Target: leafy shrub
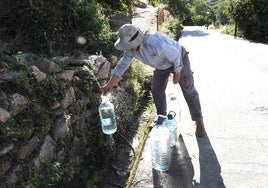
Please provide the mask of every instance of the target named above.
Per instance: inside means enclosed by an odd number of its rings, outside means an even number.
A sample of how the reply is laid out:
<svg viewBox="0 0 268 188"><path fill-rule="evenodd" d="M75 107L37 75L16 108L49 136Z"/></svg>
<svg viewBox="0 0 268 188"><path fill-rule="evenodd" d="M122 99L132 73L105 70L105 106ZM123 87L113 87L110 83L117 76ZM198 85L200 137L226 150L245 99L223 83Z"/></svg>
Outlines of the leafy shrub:
<svg viewBox="0 0 268 188"><path fill-rule="evenodd" d="M110 29L108 17L104 16L104 10L101 4L96 0L82 0L78 1L74 0L52 1L46 1L44 0L36 1L11 0L2 2L0 8L0 31L2 40L8 41L10 45L10 49L15 53L19 51L29 51L34 53L47 55L50 56L77 51L82 49L87 50L91 53L99 52L98 50L111 40L113 40L113 36L109 36ZM83 36L88 42L84 45L79 44L76 40L79 36ZM116 3L122 5L128 5L134 1L130 0L124 0L124 4L120 1ZM98 46L98 42L101 42L101 47L97 48L94 47ZM103 4L109 3L104 0ZM110 45L104 50L106 52Z"/></svg>
<svg viewBox="0 0 268 188"><path fill-rule="evenodd" d="M72 167L66 167L62 166L59 162L51 162L44 159L40 159L41 165L40 169L35 167L31 172L31 176L33 177L33 182L34 186L41 187L60 187L64 184L71 181L77 173L78 172L78 168Z"/></svg>

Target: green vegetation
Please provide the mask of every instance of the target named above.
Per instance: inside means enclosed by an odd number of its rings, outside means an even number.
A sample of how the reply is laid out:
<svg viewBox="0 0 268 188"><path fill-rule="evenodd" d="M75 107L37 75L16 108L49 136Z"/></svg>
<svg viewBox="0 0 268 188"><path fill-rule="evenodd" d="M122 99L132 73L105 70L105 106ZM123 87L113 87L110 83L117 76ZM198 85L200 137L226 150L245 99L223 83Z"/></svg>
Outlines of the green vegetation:
<svg viewBox="0 0 268 188"><path fill-rule="evenodd" d="M218 28L225 27L221 30L229 34L229 33L234 34L235 32L235 24L237 27L237 35L244 38L258 42L268 43L268 1L264 0L192 0L188 1L184 0L162 0L161 2L166 3L171 13L174 17L179 19L184 25L213 25Z"/></svg>
<svg viewBox="0 0 268 188"><path fill-rule="evenodd" d="M178 41L181 35L181 30L182 32L183 27L182 23L176 19L172 19L168 24L168 26L167 26L169 31L174 35L174 39Z"/></svg>
<svg viewBox="0 0 268 188"><path fill-rule="evenodd" d="M30 172L30 177L31 175L33 181L32 184L34 185L38 185L38 187L62 187L70 182L78 172L76 167L66 167L62 166L59 162L52 162L41 158L40 163L40 167L38 168L33 168Z"/></svg>
<svg viewBox="0 0 268 188"><path fill-rule="evenodd" d="M110 33L109 18L113 16L116 12L123 12L127 13L131 10L131 6L134 1L130 0L115 1L105 0L101 1L95 0L78 0L48 1L45 0L37 1L10 0L1 2L0 11L0 29L1 39L9 42L9 49L11 49L12 53L16 53L19 51L29 51L33 53L42 54L49 56L58 55L66 53L75 52L83 50L91 54L99 53L98 50L102 51L105 56L112 51L112 45L115 39L114 35ZM80 44L76 41L79 36L86 38L86 44Z"/></svg>
<svg viewBox="0 0 268 188"><path fill-rule="evenodd" d="M241 32L243 36L244 37L251 40L259 42L263 42L268 43L268 1L264 0L247 0L233 1L229 0L228 3L228 8L230 15L231 19L235 22L240 29Z"/></svg>

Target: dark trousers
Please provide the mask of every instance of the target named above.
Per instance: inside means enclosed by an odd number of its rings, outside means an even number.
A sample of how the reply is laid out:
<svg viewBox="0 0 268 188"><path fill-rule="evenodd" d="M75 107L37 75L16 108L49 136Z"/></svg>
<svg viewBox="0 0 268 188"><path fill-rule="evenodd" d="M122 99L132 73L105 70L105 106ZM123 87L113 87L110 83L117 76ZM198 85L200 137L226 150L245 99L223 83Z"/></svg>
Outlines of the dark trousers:
<svg viewBox="0 0 268 188"><path fill-rule="evenodd" d="M182 60L184 65L181 71L181 78L179 82L182 91L185 99L186 101L193 121L198 121L203 119L202 115L200 102L198 93L196 89L195 90L194 82L193 73L191 70L190 63L188 55L188 53L182 46ZM159 114L166 115L167 105L166 99L166 95L165 91L168 83L169 74L174 73L174 69L172 66L171 68L164 70L160 70L156 69L154 72L152 84L152 93L155 105L157 110L157 114Z"/></svg>

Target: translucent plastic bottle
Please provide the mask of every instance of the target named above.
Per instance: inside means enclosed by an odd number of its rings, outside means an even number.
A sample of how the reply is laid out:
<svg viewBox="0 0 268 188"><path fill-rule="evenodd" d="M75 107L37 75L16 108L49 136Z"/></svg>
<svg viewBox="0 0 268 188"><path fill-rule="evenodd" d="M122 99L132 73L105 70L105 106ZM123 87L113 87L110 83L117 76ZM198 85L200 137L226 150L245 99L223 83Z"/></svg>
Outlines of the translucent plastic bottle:
<svg viewBox="0 0 268 188"><path fill-rule="evenodd" d="M170 144L169 129L165 126L163 121L159 120L158 119L156 126L154 127L153 128L150 134L151 144L151 152L152 162L152 166L155 170L164 171L168 170L171 160Z"/></svg>
<svg viewBox="0 0 268 188"><path fill-rule="evenodd" d="M109 100L110 99L106 96L101 96L102 100L101 104L99 106L99 112L101 123L103 133L108 134L112 134L116 132L117 130L117 125L115 117L114 106Z"/></svg>
<svg viewBox="0 0 268 188"><path fill-rule="evenodd" d="M165 123L169 130L170 136L170 145L171 147L175 146L177 142L177 138L178 126L176 119L175 120L176 113L172 111L170 111L167 116L167 118L165 122Z"/></svg>

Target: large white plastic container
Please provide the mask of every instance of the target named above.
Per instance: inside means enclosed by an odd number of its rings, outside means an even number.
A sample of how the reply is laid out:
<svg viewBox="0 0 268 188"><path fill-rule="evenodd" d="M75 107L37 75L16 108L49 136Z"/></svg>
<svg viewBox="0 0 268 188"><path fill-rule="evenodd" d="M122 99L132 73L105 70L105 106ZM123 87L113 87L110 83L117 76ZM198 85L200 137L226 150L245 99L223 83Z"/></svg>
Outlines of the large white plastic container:
<svg viewBox="0 0 268 188"><path fill-rule="evenodd" d="M152 167L156 170L163 171L167 171L169 168L171 160L171 156L170 143L169 129L165 126L164 121L162 121L158 120L156 126L152 128L150 135L151 143L151 151L152 163Z"/></svg>

